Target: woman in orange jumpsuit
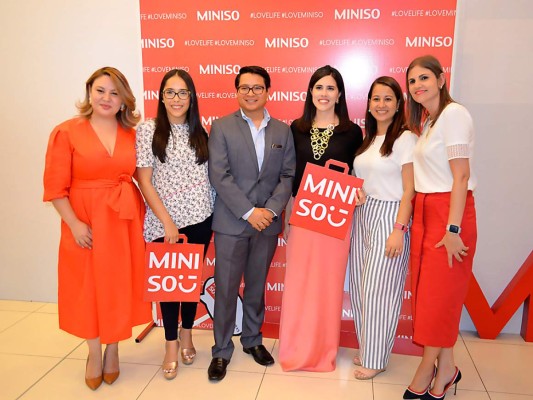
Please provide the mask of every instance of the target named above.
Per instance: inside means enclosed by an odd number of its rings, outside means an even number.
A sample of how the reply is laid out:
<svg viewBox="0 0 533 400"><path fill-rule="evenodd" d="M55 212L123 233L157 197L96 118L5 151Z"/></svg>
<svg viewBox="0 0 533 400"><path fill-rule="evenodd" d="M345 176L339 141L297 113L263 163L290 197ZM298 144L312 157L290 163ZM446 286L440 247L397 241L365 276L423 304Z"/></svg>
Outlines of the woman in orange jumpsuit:
<svg viewBox="0 0 533 400"><path fill-rule="evenodd" d="M64 122L53 129L49 139L44 176L44 201L51 201L61 217L61 235L58 260L58 300L60 328L74 335L87 339L89 350L85 375L86 384L94 391L104 381L111 385L119 376L118 342L132 336L132 326L148 322L151 318L150 304L142 301L144 249L143 230L144 207L141 196L132 179L136 163L134 126L140 118L135 112L135 98L124 75L114 68L104 67L94 72L86 83L86 95L84 101L78 104L79 116ZM102 342L106 347L102 361Z"/></svg>

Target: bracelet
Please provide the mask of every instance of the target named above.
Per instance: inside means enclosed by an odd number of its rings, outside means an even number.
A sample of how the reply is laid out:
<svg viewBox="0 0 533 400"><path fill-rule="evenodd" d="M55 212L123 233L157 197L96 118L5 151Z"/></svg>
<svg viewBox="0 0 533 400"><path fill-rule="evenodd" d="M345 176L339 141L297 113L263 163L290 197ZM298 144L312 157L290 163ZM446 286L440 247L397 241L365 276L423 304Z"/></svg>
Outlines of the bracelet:
<svg viewBox="0 0 533 400"><path fill-rule="evenodd" d="M396 229L400 230L404 233L408 232L408 226L400 223L399 222L395 222L394 225L394 229Z"/></svg>

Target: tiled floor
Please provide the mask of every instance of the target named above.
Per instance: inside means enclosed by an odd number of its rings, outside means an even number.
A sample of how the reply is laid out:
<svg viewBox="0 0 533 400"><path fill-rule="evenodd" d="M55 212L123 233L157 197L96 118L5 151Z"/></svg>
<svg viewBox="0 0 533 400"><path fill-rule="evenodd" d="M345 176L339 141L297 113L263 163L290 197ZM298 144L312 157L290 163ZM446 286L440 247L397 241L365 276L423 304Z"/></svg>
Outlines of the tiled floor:
<svg viewBox="0 0 533 400"><path fill-rule="evenodd" d="M57 324L57 308L56 304L0 300L0 399L56 399L67 400L98 399L143 400L182 399L281 400L285 399L328 400L344 399L379 400L400 399L418 363L418 357L392 355L388 370L371 381L358 381L353 378L352 349L341 348L338 355L337 370L329 373L312 373L304 372L284 373L278 364L265 368L254 363L251 357L242 352L238 343L225 379L217 383L208 382L207 376L212 340L212 332L196 330L194 334L195 345L199 353L193 366L180 366L177 379L167 382L161 374L160 367L164 349L162 328L156 328L139 344L132 339L120 344L121 372L119 380L111 386L104 384L94 393L84 385L84 372L87 349L84 341L58 330ZM495 341L478 339L474 333L462 332L455 349L456 359L464 375L454 398L451 391L447 397L459 400L533 400L533 344L524 342L519 335L502 335ZM265 344L277 358L277 340L265 339ZM134 337L143 329L139 326L134 333Z"/></svg>

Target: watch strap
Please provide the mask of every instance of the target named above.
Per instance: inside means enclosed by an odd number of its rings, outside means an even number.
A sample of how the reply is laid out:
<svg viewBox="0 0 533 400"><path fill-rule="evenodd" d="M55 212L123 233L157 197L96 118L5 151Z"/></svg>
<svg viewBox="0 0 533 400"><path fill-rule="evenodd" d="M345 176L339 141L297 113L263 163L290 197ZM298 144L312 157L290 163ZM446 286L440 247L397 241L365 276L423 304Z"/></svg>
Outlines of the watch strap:
<svg viewBox="0 0 533 400"><path fill-rule="evenodd" d="M408 229L407 225L402 224L398 222L395 222L394 225L394 229L396 229L400 230L405 233L409 230Z"/></svg>

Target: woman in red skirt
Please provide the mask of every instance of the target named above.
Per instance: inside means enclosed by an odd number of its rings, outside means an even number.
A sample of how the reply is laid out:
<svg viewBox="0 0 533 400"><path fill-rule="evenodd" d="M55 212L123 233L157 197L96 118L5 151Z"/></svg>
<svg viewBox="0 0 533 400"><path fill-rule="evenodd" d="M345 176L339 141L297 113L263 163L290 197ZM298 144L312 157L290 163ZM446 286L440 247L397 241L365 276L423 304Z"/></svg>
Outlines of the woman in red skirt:
<svg viewBox="0 0 533 400"><path fill-rule="evenodd" d="M420 134L414 153L413 161L416 193L411 240L411 270L414 328L414 342L424 346L423 357L410 385L405 392L403 399L443 399L448 389L461 379L461 374L454 361L453 347L457 339L462 308L468 289L477 237L475 207L472 193L477 183L471 168L474 140L474 131L470 113L461 105L454 102L448 91L442 67L437 59L432 56L423 56L412 61L407 70L409 128Z"/></svg>

